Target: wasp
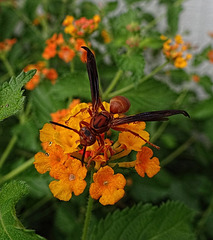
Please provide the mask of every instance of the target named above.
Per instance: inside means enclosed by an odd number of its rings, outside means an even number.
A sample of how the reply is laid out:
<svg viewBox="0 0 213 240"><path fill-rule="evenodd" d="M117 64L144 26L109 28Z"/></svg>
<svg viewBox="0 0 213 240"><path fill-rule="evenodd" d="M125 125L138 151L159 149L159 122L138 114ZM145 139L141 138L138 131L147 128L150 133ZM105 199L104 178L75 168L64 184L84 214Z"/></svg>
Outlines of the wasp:
<svg viewBox="0 0 213 240"><path fill-rule="evenodd" d="M110 112L106 110L102 103L100 96L99 87L99 80L95 57L89 48L85 46L82 46L83 49L87 51L87 59L86 63L88 75L90 83L91 96L92 100L92 107L87 109L91 117L90 123L83 121L79 123L80 127L79 131L68 126L56 122L50 121L50 123L66 128L75 132L80 135L80 143L83 147L83 153L81 161L83 166L87 146L91 146L98 140L100 147L97 153L100 153L104 146L104 141L100 135L104 133L111 129L119 131L124 131L129 132L137 137L141 138L143 140L147 143L157 148L160 148L146 140L136 132L132 131L121 126L122 124L145 121L143 122L154 121L166 121L169 117L173 115L182 114L187 117L190 117L186 111L182 110L167 110L155 111L139 113L134 115L119 117L114 117L114 114L122 114L126 113L129 109L131 104L127 98L123 96L119 96L113 97L110 101Z"/></svg>

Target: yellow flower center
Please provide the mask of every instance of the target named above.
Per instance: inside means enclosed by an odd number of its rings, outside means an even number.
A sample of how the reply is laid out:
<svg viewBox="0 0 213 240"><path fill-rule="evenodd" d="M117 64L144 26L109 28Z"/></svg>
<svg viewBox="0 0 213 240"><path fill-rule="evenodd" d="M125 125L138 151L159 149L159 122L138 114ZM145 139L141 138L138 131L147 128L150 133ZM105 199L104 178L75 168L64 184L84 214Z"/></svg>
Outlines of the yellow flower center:
<svg viewBox="0 0 213 240"><path fill-rule="evenodd" d="M103 184L104 185L108 185L108 181L104 181Z"/></svg>
<svg viewBox="0 0 213 240"><path fill-rule="evenodd" d="M75 175L74 174L70 174L69 177L70 182L71 181L75 180Z"/></svg>

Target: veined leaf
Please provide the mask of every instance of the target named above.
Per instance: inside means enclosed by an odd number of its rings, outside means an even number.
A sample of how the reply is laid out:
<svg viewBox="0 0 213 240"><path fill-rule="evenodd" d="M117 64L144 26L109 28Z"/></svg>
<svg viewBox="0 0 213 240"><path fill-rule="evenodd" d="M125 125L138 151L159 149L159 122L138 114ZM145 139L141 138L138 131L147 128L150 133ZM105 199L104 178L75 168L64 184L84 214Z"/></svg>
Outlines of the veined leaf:
<svg viewBox="0 0 213 240"><path fill-rule="evenodd" d="M14 77L13 76L9 82L5 82L0 88L0 121L16 113L20 110L22 109L24 100L23 92L22 87L35 75L36 71L37 70L31 70L29 71L20 73L16 78Z"/></svg>
<svg viewBox="0 0 213 240"><path fill-rule="evenodd" d="M136 87L130 91L124 94L123 95L127 97L130 101L131 102L131 106L130 113L136 113L139 111L152 111L156 110L169 109L177 98L178 95L171 89L165 84L152 78L137 86Z"/></svg>
<svg viewBox="0 0 213 240"><path fill-rule="evenodd" d="M94 227L91 233L89 238L90 240L94 239L105 240L111 239L134 240L150 240L154 239L163 240L171 239L176 240L191 240L195 239L195 235L192 231L191 223L194 213L194 212L182 204L178 202L167 202L160 207L156 207L149 204L144 205L140 204L131 208L126 209L122 211L117 211L111 215L108 215L105 220L100 221L98 225Z"/></svg>
<svg viewBox="0 0 213 240"><path fill-rule="evenodd" d="M0 194L0 232L1 240L44 240L45 238L35 234L36 233L32 230L25 229L23 225L21 223L16 216L15 210L15 206L16 204L20 199L22 197L27 194L28 190L28 186L23 182L18 182L14 181L7 184L5 184L2 188Z"/></svg>
<svg viewBox="0 0 213 240"><path fill-rule="evenodd" d="M133 52L129 54L128 53L120 55L117 59L118 66L123 70L125 71L129 71L132 73L132 77L137 79L136 80L136 81L140 79L144 74L144 71L145 63L143 55L138 53L139 52Z"/></svg>

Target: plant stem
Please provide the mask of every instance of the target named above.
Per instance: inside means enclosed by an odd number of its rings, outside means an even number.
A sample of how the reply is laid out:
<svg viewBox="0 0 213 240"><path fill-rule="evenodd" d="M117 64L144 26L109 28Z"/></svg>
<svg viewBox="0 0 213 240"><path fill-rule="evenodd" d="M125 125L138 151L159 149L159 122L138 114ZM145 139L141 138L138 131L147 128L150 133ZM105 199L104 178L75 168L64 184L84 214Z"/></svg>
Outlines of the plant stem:
<svg viewBox="0 0 213 240"><path fill-rule="evenodd" d="M106 90L103 94L103 99L107 98L108 95L113 89L116 85L120 78L123 73L123 70L119 69L116 74L114 78Z"/></svg>
<svg viewBox="0 0 213 240"><path fill-rule="evenodd" d="M31 158L27 161L21 165L17 168L16 168L7 174L3 176L0 180L0 184L1 184L6 181L10 179L11 179L19 174L31 166L32 166L34 159L34 157Z"/></svg>
<svg viewBox="0 0 213 240"><path fill-rule="evenodd" d="M17 135L13 135L13 136L10 141L3 153L0 159L0 168L2 167L5 161L9 155L16 142L18 138Z"/></svg>
<svg viewBox="0 0 213 240"><path fill-rule="evenodd" d="M212 194L210 202L207 208L203 213L199 221L198 220L197 228L197 232L198 234L196 235L200 235L204 226L208 219L211 214L212 214L213 210L213 196Z"/></svg>
<svg viewBox="0 0 213 240"><path fill-rule="evenodd" d="M164 68L168 63L168 61L167 61L161 65L157 67L149 74L140 79L137 84L139 85L140 84L144 82L153 76L158 72ZM115 96L119 95L131 90L132 89L137 85L134 83L133 83L119 90L115 91L110 94L108 94L108 97L111 98Z"/></svg>
<svg viewBox="0 0 213 240"><path fill-rule="evenodd" d="M173 161L175 158L188 148L195 140L195 139L192 135L189 139L178 148L166 158L162 161L161 160L161 165L162 167Z"/></svg>
<svg viewBox="0 0 213 240"><path fill-rule="evenodd" d="M1 59L4 65L7 70L10 77L15 76L13 69L6 56L5 55L1 55Z"/></svg>
<svg viewBox="0 0 213 240"><path fill-rule="evenodd" d="M70 66L70 72L73 73L74 73L75 69L74 62L74 58L72 61L71 59Z"/></svg>
<svg viewBox="0 0 213 240"><path fill-rule="evenodd" d="M91 217L92 213L93 204L93 200L89 194L88 202L87 207L87 208L85 216L85 220L83 230L82 238L80 239L85 240L87 239L88 231L90 224ZM91 171L91 175L90 184L91 184L93 179L93 175L94 171Z"/></svg>
<svg viewBox="0 0 213 240"><path fill-rule="evenodd" d="M163 122L152 137L151 138L151 142L153 143L159 138L166 128L168 124L168 122Z"/></svg>

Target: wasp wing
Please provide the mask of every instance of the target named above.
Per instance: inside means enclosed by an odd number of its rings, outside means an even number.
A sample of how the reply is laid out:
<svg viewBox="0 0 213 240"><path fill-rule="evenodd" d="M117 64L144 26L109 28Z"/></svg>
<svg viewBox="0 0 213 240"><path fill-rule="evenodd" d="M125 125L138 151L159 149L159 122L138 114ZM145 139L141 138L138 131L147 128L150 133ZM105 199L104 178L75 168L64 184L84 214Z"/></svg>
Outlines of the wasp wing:
<svg viewBox="0 0 213 240"><path fill-rule="evenodd" d="M101 104L101 102L99 94L99 85L98 74L97 70L96 61L94 56L90 49L85 46L82 46L83 49L87 51L87 70L89 78L90 84L91 93L92 101L93 111L96 112L97 112L99 107Z"/></svg>
<svg viewBox="0 0 213 240"><path fill-rule="evenodd" d="M185 116L190 117L188 113L186 111L182 110L163 110L159 111L156 111L140 113L135 115L127 116L126 116L122 118L114 118L112 121L112 127L123 124L128 123L140 121L167 121L169 116L180 114L182 114Z"/></svg>

